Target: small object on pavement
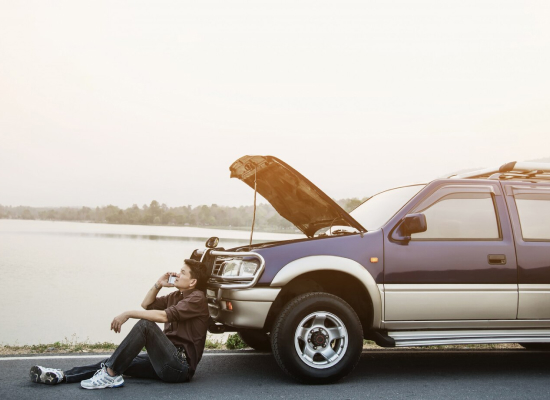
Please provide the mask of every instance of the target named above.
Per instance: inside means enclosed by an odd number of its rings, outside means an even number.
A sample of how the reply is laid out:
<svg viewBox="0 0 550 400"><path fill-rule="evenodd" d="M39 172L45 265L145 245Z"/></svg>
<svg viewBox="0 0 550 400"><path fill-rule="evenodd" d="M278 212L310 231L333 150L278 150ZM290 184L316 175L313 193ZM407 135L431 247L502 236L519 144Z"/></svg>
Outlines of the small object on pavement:
<svg viewBox="0 0 550 400"><path fill-rule="evenodd" d="M62 370L43 367L36 365L31 368L29 374L31 381L37 383L42 383L50 385L54 385L63 382L64 374Z"/></svg>

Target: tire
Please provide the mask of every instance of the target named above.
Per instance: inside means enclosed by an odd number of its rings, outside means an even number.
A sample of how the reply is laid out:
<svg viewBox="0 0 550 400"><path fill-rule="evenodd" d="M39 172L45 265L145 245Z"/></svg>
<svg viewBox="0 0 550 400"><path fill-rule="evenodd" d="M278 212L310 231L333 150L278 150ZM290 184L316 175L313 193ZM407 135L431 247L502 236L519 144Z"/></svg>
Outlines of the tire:
<svg viewBox="0 0 550 400"><path fill-rule="evenodd" d="M271 333L271 339L273 354L281 369L293 378L302 383L319 384L333 383L347 376L356 366L362 353L363 341L363 335L361 323L356 313L345 301L338 297L327 293L313 292L296 297L285 306L277 318Z"/></svg>
<svg viewBox="0 0 550 400"><path fill-rule="evenodd" d="M546 351L550 351L550 343L518 343L526 349L529 350Z"/></svg>
<svg viewBox="0 0 550 400"><path fill-rule="evenodd" d="M250 347L256 350L266 352L271 352L271 342L270 338L268 334L258 330L244 330L238 332L239 337Z"/></svg>

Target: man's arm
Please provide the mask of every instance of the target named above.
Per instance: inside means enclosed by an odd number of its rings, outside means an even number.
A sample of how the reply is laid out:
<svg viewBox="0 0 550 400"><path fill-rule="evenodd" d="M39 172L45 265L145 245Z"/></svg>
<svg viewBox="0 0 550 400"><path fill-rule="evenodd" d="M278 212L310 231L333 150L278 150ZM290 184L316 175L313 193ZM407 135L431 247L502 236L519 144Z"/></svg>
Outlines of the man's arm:
<svg viewBox="0 0 550 400"><path fill-rule="evenodd" d="M172 275L176 275L176 272L167 272L160 277L155 284L147 293L144 299L141 304L142 309L147 309L148 306L154 302L159 292L162 287L173 287L174 285L168 283L168 278ZM157 322L163 322L161 321L154 321Z"/></svg>
<svg viewBox="0 0 550 400"><path fill-rule="evenodd" d="M121 326L130 318L139 319L143 319L148 320L154 322L161 322L163 323L168 322L167 313L163 310L136 310L134 311L127 311L114 318L111 324L111 330L114 330L118 334L121 330Z"/></svg>
<svg viewBox="0 0 550 400"><path fill-rule="evenodd" d="M129 318L142 319L148 320L154 322L159 322L163 323L168 322L167 313L163 310L147 310L147 307L155 301L159 292L162 287L174 287L174 285L168 282L169 277L178 274L175 272L167 272L160 277L154 285L147 293L140 306L146 310L143 311L139 310L131 311L127 311L114 318L111 324L111 329L118 333L121 331L121 327Z"/></svg>
<svg viewBox="0 0 550 400"><path fill-rule="evenodd" d="M154 302L157 296L157 295L162 287L157 281L155 284L147 293L141 304L141 307L146 310L148 306Z"/></svg>
<svg viewBox="0 0 550 400"><path fill-rule="evenodd" d="M156 299L159 292L162 287L173 287L173 284L168 283L168 278L172 275L178 275L174 272L167 272L160 277L152 288L147 293L141 305L146 311L139 310L131 311L127 311L114 318L111 324L111 329L118 333L121 331L121 327L129 318L142 319L148 320L154 322L168 322L167 313L163 310L146 310L148 306L152 304Z"/></svg>

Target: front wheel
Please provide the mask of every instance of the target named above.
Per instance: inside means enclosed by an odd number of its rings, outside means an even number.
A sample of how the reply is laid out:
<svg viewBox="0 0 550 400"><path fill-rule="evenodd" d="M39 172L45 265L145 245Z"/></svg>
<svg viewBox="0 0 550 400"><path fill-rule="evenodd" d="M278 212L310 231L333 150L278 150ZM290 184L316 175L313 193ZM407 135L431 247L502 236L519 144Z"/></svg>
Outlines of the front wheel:
<svg viewBox="0 0 550 400"><path fill-rule="evenodd" d="M278 364L285 372L298 381L317 384L336 382L350 373L358 362L362 352L363 340L362 326L356 313L345 301L338 297L327 293L317 292L301 295L294 299L285 306L275 322L271 335L273 353Z"/></svg>

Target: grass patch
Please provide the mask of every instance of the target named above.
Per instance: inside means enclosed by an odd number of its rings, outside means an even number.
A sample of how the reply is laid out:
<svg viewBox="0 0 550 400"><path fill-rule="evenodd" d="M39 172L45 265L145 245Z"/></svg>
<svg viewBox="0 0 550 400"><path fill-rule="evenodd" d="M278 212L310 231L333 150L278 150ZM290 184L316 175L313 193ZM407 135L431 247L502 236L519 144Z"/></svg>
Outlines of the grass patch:
<svg viewBox="0 0 550 400"><path fill-rule="evenodd" d="M102 342L90 343L88 339L84 341L80 341L78 337L74 334L69 338L65 337L64 341L58 341L53 343L49 343L33 345L0 345L0 355L11 354L30 354L53 353L70 353L81 352L85 353L90 352L110 352L116 349L119 345L109 342Z"/></svg>
<svg viewBox="0 0 550 400"><path fill-rule="evenodd" d="M34 354L63 353L109 353L115 351L119 344L108 342L102 342L90 343L88 339L81 341L74 333L70 338L66 338L62 341L58 341L53 343L48 343L32 345L6 345L0 344L0 355ZM214 336L207 337L205 344L205 349L210 350L241 349L248 347L236 333L228 337L227 342L220 340L216 340ZM144 347L141 351L147 351Z"/></svg>
<svg viewBox="0 0 550 400"><path fill-rule="evenodd" d="M224 345L221 341L213 340L207 338L205 344L205 349L223 349Z"/></svg>
<svg viewBox="0 0 550 400"><path fill-rule="evenodd" d="M246 344L240 337L237 333L228 336L228 338L226 342L226 348L229 349L243 349L248 347Z"/></svg>

